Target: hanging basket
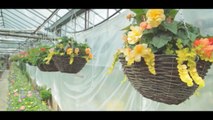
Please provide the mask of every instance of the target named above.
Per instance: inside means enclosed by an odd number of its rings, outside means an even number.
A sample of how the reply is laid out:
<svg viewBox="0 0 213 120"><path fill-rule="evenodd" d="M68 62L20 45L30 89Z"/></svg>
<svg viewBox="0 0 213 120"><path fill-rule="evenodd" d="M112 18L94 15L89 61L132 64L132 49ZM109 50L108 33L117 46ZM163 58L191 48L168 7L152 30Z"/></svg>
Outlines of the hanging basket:
<svg viewBox="0 0 213 120"><path fill-rule="evenodd" d="M46 70L46 71L51 72L59 71L58 70L58 69L54 63L54 61L52 59L49 64L45 64L43 65Z"/></svg>
<svg viewBox="0 0 213 120"><path fill-rule="evenodd" d="M71 57L65 56L54 55L53 58L53 60L55 64L59 71L63 72L64 73L77 73L85 66L86 62L87 61L83 58L79 57L74 57L74 60L72 64L69 64L70 58Z"/></svg>
<svg viewBox="0 0 213 120"><path fill-rule="evenodd" d="M41 71L52 72L58 71L57 67L55 65L53 60L51 60L49 64L42 64L38 65L38 67Z"/></svg>
<svg viewBox="0 0 213 120"><path fill-rule="evenodd" d="M155 55L155 69L157 74L155 75L151 74L148 69L147 65L145 64L144 60L141 60L141 62L136 62L130 66L126 66L127 63L122 53L119 57L121 63L125 74L126 74L129 80L136 90L145 97L155 101L164 103L169 104L175 104L177 105L181 103L190 97L198 87L195 83L192 87L188 87L185 83L182 82L179 77L177 66L176 56L172 55ZM204 78L209 69L212 63L199 60L197 62L197 70L199 75L203 78Z"/></svg>
<svg viewBox="0 0 213 120"><path fill-rule="evenodd" d="M0 79L2 77L3 71L0 71Z"/></svg>
<svg viewBox="0 0 213 120"><path fill-rule="evenodd" d="M38 67L40 71L46 71L45 67L44 69L44 64L39 64Z"/></svg>

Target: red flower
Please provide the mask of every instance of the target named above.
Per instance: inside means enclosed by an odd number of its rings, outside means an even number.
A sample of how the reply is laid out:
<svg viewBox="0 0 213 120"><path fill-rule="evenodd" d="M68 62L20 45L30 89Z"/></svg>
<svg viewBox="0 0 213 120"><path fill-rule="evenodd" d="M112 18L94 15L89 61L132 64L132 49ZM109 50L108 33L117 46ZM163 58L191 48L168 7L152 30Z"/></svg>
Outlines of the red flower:
<svg viewBox="0 0 213 120"><path fill-rule="evenodd" d="M203 55L209 58L211 58L213 50L213 38L209 38L201 39L203 38L199 39L198 39L194 41L194 45L195 47L200 46L201 46L201 51L197 51L198 54L200 54L202 50L204 52Z"/></svg>
<svg viewBox="0 0 213 120"><path fill-rule="evenodd" d="M45 52L46 50L46 48L40 48L40 51Z"/></svg>
<svg viewBox="0 0 213 120"><path fill-rule="evenodd" d="M198 46L200 43L199 39L198 39L194 41L194 46Z"/></svg>
<svg viewBox="0 0 213 120"><path fill-rule="evenodd" d="M210 45L213 45L213 37L209 38L208 37Z"/></svg>
<svg viewBox="0 0 213 120"><path fill-rule="evenodd" d="M208 45L210 46L207 46L204 48L203 49L205 55L209 58L211 58L213 50L213 45Z"/></svg>

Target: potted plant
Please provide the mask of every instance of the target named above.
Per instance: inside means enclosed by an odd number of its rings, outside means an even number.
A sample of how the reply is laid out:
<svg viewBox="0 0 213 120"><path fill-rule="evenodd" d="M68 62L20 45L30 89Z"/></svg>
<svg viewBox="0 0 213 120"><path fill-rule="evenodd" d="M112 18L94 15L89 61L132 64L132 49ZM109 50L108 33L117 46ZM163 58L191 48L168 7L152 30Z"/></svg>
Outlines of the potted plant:
<svg viewBox="0 0 213 120"><path fill-rule="evenodd" d="M48 71L49 72L58 71L58 70L55 65L53 60L50 61L49 64L45 64L47 63L43 60L49 55L47 54L51 53L49 52L50 48L50 46L39 46L38 49L39 49L37 63L38 68L42 71Z"/></svg>
<svg viewBox="0 0 213 120"><path fill-rule="evenodd" d="M58 39L58 42L55 47L51 49L51 51L48 56L48 57L45 58L46 63L48 64L52 57L55 64L59 71L67 73L77 73L85 66L86 62L87 62L93 58L93 56L89 47L86 43L78 43L72 38L64 37L62 37Z"/></svg>
<svg viewBox="0 0 213 120"><path fill-rule="evenodd" d="M31 48L27 50L28 55L27 56L27 60L29 65L36 66L37 66L37 62L39 58L38 55L39 57L39 48Z"/></svg>
<svg viewBox="0 0 213 120"><path fill-rule="evenodd" d="M136 14L130 14L126 17L130 20L134 20L131 25L123 29L127 31L123 34L124 47L118 50L114 56L114 60L112 65L109 70L112 71L116 62L119 60L122 64L123 69L128 79L137 91L145 97L156 101L168 104L180 104L191 96L198 89L204 87L205 83L203 79L207 72L210 66L213 61L212 53L213 49L213 43L212 38L203 36L200 33L199 28L187 23L180 21L175 21L174 19L178 11L174 9L131 9Z"/></svg>

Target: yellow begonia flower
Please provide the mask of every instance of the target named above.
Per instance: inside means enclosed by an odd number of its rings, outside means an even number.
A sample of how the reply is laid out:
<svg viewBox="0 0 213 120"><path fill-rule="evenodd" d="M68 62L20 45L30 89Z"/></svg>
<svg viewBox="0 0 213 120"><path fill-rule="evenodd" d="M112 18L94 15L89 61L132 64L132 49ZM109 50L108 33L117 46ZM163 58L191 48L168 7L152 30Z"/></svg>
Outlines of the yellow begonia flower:
<svg viewBox="0 0 213 120"><path fill-rule="evenodd" d="M63 56L64 54L65 53L60 53L60 56Z"/></svg>
<svg viewBox="0 0 213 120"><path fill-rule="evenodd" d="M125 58L126 62L127 60L127 65L130 65L134 63L134 55L132 54L133 50L132 52L130 48L123 48L125 49L120 49L120 52L124 54Z"/></svg>
<svg viewBox="0 0 213 120"><path fill-rule="evenodd" d="M78 54L79 52L79 48L75 48L75 54L79 55Z"/></svg>
<svg viewBox="0 0 213 120"><path fill-rule="evenodd" d="M72 48L68 48L66 51L67 56L68 55L71 55L73 51Z"/></svg>
<svg viewBox="0 0 213 120"><path fill-rule="evenodd" d="M142 61L141 60L141 57L144 57L146 53L147 55L148 53L147 48L147 44L139 44L135 46L133 50L134 52L133 51L135 61L138 62Z"/></svg>
<svg viewBox="0 0 213 120"><path fill-rule="evenodd" d="M151 50L150 48L147 48L147 44L139 44L135 46L133 50L132 50L129 48L121 49L120 52L124 54L125 58L125 59L127 62L127 64L128 66L133 64L135 62L140 62L142 58L143 57L147 66L148 66L150 72L155 75L156 73L154 65L155 67L155 59L154 55Z"/></svg>
<svg viewBox="0 0 213 120"><path fill-rule="evenodd" d="M128 31L127 38L129 44L133 44L137 43L142 36L143 30L138 26L132 26L130 27L131 31L129 33Z"/></svg>
<svg viewBox="0 0 213 120"><path fill-rule="evenodd" d="M63 48L63 44L57 44L56 46L57 48L61 48L62 49Z"/></svg>
<svg viewBox="0 0 213 120"><path fill-rule="evenodd" d="M54 52L54 48L53 48L49 49L50 54L52 52Z"/></svg>
<svg viewBox="0 0 213 120"><path fill-rule="evenodd" d="M44 58L44 61L46 61L46 64L49 64L52 58L55 53L54 52L50 52L46 58Z"/></svg>
<svg viewBox="0 0 213 120"><path fill-rule="evenodd" d="M162 9L149 9L146 14L148 24L152 27L158 27L161 23L161 22L165 20L164 10Z"/></svg>

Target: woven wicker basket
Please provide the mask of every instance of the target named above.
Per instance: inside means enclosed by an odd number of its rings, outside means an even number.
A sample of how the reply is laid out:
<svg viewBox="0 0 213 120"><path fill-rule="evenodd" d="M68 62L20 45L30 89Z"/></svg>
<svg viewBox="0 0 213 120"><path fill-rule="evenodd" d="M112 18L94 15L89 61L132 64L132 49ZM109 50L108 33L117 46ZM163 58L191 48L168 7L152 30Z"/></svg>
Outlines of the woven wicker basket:
<svg viewBox="0 0 213 120"><path fill-rule="evenodd" d="M3 71L0 71L0 79L2 77Z"/></svg>
<svg viewBox="0 0 213 120"><path fill-rule="evenodd" d="M58 69L54 63L54 61L52 59L49 64L45 64L43 65L46 70L46 71L51 72L59 71L58 70Z"/></svg>
<svg viewBox="0 0 213 120"><path fill-rule="evenodd" d="M57 67L55 65L53 59L52 61L51 59L50 64L42 64L38 65L38 67L41 71L52 72L58 71Z"/></svg>
<svg viewBox="0 0 213 120"><path fill-rule="evenodd" d="M137 62L133 64L130 66L126 66L127 62L125 60L124 56L121 54L119 57L121 63L124 70L124 72L127 76L129 80L136 90L145 97L150 99L156 101L168 104L175 104L177 105L181 103L190 97L194 92L198 86L195 83L193 87L189 87L184 83L180 80L177 68L177 65L176 56L170 55L155 55L155 69L157 74L156 75L152 75L149 71L147 66L143 60L141 62ZM197 66L198 73L203 79L206 74L212 63L199 60L198 59Z"/></svg>
<svg viewBox="0 0 213 120"><path fill-rule="evenodd" d="M44 69L44 64L39 64L38 67L40 71L46 71L45 67Z"/></svg>
<svg viewBox="0 0 213 120"><path fill-rule="evenodd" d="M70 58L67 56L62 56L54 55L53 58L53 60L55 64L59 71L66 73L77 73L85 66L86 62L87 61L83 58L79 57L74 57L74 60L72 64L69 64Z"/></svg>

